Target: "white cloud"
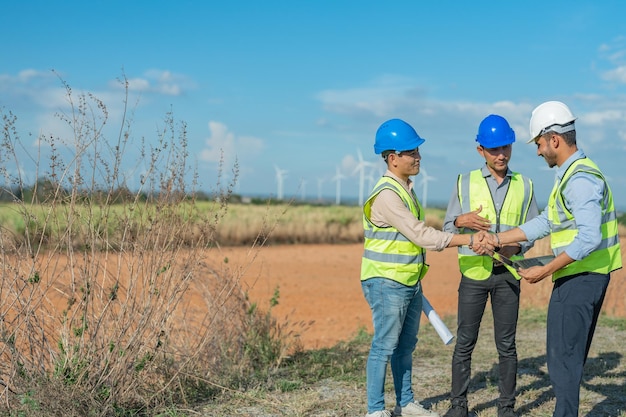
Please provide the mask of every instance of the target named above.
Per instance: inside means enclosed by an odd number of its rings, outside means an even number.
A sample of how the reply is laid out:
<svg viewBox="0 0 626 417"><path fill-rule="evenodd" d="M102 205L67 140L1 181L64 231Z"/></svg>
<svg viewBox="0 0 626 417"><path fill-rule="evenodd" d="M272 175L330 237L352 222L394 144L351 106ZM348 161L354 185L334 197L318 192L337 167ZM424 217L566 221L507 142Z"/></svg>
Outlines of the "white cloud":
<svg viewBox="0 0 626 417"><path fill-rule="evenodd" d="M151 89L150 81L146 79L140 78L129 78L128 80L127 78L128 86L130 91L135 91L139 92L148 91ZM119 87L119 83L116 82L115 85Z"/></svg>
<svg viewBox="0 0 626 417"><path fill-rule="evenodd" d="M25 83L30 81L34 79L42 78L44 79L49 78L54 74L49 71L45 71L45 72L33 69L26 69L19 72L17 78L21 82Z"/></svg>
<svg viewBox="0 0 626 417"><path fill-rule="evenodd" d="M603 79L609 81L613 81L621 83L626 85L626 65L622 65L612 70L607 71L602 74Z"/></svg>
<svg viewBox="0 0 626 417"><path fill-rule="evenodd" d="M237 136L232 132L228 128L225 124L215 121L211 121L207 124L211 135L206 139L205 148L200 151L199 156L199 160L217 164L221 161L224 163L224 167L229 168L237 161L241 163L255 158L260 154L264 147L264 140L251 136Z"/></svg>
<svg viewBox="0 0 626 417"><path fill-rule="evenodd" d="M416 87L414 82L406 77L387 75L374 80L369 86L340 90L325 90L317 94L317 98L321 101L324 108L328 111L340 114L363 114L372 115L380 118L392 113L403 107L407 101L411 102L424 97L424 90Z"/></svg>
<svg viewBox="0 0 626 417"><path fill-rule="evenodd" d="M355 156L354 156L350 154L346 155L342 158L340 167L342 172L346 175L351 176L353 176L358 162Z"/></svg>
<svg viewBox="0 0 626 417"><path fill-rule="evenodd" d="M67 91L65 88L55 87L49 87L39 91L38 94L33 94L33 101L39 106L44 109L48 110L56 110L69 109L69 103L67 95Z"/></svg>
<svg viewBox="0 0 626 417"><path fill-rule="evenodd" d="M135 92L160 94L170 96L180 96L187 90L195 88L195 84L187 77L181 74L177 74L167 70L152 69L147 71L140 77L127 78L129 90ZM124 85L117 80L110 82L110 85L116 88L123 88Z"/></svg>
<svg viewBox="0 0 626 417"><path fill-rule="evenodd" d="M48 88L54 82L59 83L54 72L50 71L40 71L33 69L25 69L15 74L0 74L0 91L4 93L6 100L10 97L13 102L16 99L23 99L31 96L35 96L43 89Z"/></svg>
<svg viewBox="0 0 626 417"><path fill-rule="evenodd" d="M605 110L607 111L602 111L585 113L580 119L586 124L594 126L603 126L611 122L622 121L625 117L624 112L619 110Z"/></svg>
<svg viewBox="0 0 626 417"><path fill-rule="evenodd" d="M620 129L617 131L617 135L621 143L620 149L621 148L622 150L626 150L626 129Z"/></svg>
<svg viewBox="0 0 626 417"><path fill-rule="evenodd" d="M626 84L626 36L620 36L615 38L609 43L602 44L599 48L600 56L614 67L614 68L608 70L601 73L601 77L605 80L622 84Z"/></svg>
<svg viewBox="0 0 626 417"><path fill-rule="evenodd" d="M366 86L339 90L327 90L320 92L317 96L326 111L330 114L334 114L345 120L346 115L357 121L358 125L348 127L353 131L365 128L372 129L372 120L381 121L388 118L402 118L414 126L418 133L427 139L445 138L451 145L456 142L465 143L475 136L479 122L489 114L499 114L507 119L520 138L525 138L528 134L528 121L533 107L530 103L509 101L484 102L467 100L447 100L430 97L427 93L428 89L417 81L402 77L387 76L373 81ZM318 118L317 125L336 129L334 118Z"/></svg>

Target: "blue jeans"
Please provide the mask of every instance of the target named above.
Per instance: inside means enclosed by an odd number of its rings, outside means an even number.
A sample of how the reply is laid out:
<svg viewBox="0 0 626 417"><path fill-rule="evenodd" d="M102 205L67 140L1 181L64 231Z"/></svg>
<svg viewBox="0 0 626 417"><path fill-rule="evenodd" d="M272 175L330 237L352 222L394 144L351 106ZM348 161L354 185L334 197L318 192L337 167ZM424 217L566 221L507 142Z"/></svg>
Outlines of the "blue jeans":
<svg viewBox="0 0 626 417"><path fill-rule="evenodd" d="M451 404L467 407L467 395L471 378L471 357L477 342L482 319L488 298L490 298L494 324L494 337L499 359L498 365L499 377L499 392L498 407L512 407L515 403L516 377L518 360L516 349L516 330L519 312L520 284L504 267L496 267L490 277L484 280L476 280L463 276L459 285L457 338L452 360L452 377Z"/></svg>
<svg viewBox="0 0 626 417"><path fill-rule="evenodd" d="M585 273L561 278L555 281L548 308L547 327L547 365L551 382L556 398L554 417L569 417L578 415L580 386L583 378L583 370L590 348L598 319L610 279L609 274Z"/></svg>
<svg viewBox="0 0 626 417"><path fill-rule="evenodd" d="M386 278L370 278L362 282L362 290L372 312L374 334L366 366L367 380L367 391L368 413L385 410L384 391L387 364L390 360L397 404L404 407L410 402L415 401L411 385L412 379L412 354L416 346L422 308L422 288L420 283L410 287Z"/></svg>

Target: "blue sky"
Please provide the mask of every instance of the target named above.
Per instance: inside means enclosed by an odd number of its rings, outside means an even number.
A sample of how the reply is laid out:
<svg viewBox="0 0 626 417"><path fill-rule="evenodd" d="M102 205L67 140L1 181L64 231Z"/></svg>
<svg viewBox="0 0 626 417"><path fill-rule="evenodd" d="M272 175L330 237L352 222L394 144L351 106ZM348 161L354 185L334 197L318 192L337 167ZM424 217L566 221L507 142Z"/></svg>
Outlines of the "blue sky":
<svg viewBox="0 0 626 417"><path fill-rule="evenodd" d="M370 163L367 174L378 177L385 165L372 151L376 128L389 117L407 120L427 142L421 147L423 173L415 178L418 197L424 195L423 172L427 172L427 205L446 204L458 174L483 165L474 145L479 122L492 112L507 117L517 136L510 167L533 178L539 203L546 202L555 175L527 142L530 112L545 100L564 100L576 115L579 146L602 167L610 182L618 207L626 208L626 179L622 167L626 158L626 3L621 1L430 2L412 1L107 1L21 1L4 2L0 16L0 38L3 44L0 65L0 108L16 113L21 134L55 133L60 124L53 115L67 107L58 75L76 91L93 93L109 106L113 127L125 97L116 80L124 75L130 82L131 101L135 104L133 135L150 141L168 110L187 124L189 147L206 190L214 187L221 150L227 165L237 160L241 171L236 193L278 196L277 168L285 173L282 183L283 198L337 198L336 172L341 172L340 193L342 201L360 196L360 177L356 171L359 153ZM132 146L127 150L130 161L140 157Z"/></svg>

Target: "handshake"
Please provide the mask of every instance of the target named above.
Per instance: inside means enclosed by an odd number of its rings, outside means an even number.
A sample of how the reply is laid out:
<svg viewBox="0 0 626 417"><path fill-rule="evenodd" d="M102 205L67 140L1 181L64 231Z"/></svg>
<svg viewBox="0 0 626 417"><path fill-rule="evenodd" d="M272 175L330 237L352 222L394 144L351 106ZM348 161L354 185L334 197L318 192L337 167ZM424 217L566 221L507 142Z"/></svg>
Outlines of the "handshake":
<svg viewBox="0 0 626 417"><path fill-rule="evenodd" d="M469 248L479 255L484 255L489 253L498 252L502 245L501 244L500 239L497 233L489 233L486 231L480 231L470 236Z"/></svg>

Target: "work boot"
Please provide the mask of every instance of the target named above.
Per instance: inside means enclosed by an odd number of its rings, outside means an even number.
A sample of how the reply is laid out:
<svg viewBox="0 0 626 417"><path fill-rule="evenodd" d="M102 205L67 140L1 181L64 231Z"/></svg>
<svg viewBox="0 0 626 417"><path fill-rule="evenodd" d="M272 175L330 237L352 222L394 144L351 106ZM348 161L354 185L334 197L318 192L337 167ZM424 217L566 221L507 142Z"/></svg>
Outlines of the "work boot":
<svg viewBox="0 0 626 417"><path fill-rule="evenodd" d="M517 417L517 415L514 410L514 406L508 406L504 407L499 407L498 410L498 417Z"/></svg>
<svg viewBox="0 0 626 417"><path fill-rule="evenodd" d="M466 406L460 405L452 405L452 406L446 413L443 417L468 417L468 409Z"/></svg>

